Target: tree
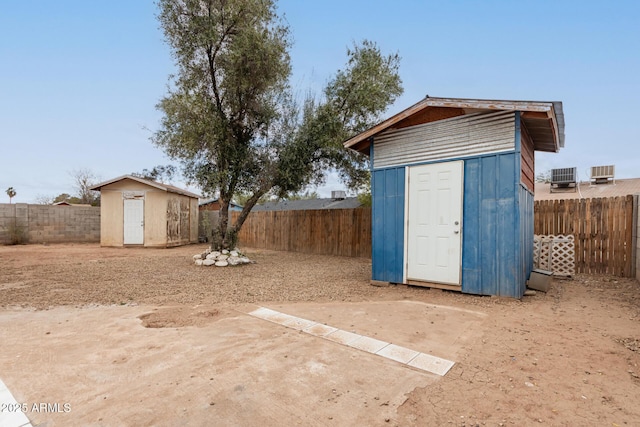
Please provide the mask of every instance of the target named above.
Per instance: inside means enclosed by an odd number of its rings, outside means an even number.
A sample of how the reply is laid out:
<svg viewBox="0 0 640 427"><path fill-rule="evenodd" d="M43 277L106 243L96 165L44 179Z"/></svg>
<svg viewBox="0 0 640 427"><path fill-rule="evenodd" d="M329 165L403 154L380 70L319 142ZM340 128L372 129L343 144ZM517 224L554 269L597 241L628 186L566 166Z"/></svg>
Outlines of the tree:
<svg viewBox="0 0 640 427"><path fill-rule="evenodd" d="M319 197L318 192L314 191L307 190L303 192L294 192L290 193L283 198L286 200L303 200L318 199Z"/></svg>
<svg viewBox="0 0 640 427"><path fill-rule="evenodd" d="M98 180L97 176L90 170L85 168L78 169L75 169L69 172L74 181L73 187L77 195L78 203L81 204L99 205L99 196L95 191L90 189ZM69 203L73 203L70 200ZM55 201L62 201L58 200Z"/></svg>
<svg viewBox="0 0 640 427"><path fill-rule="evenodd" d="M200 187L205 194L217 196L221 206L218 226L212 233L212 249L234 247L241 226L254 205L267 193L280 197L298 192L308 184L322 182L327 170L334 168L351 187L361 186L368 176L365 157L343 149L341 142L372 125L383 111L402 91L397 71L399 60L397 55L383 56L375 44L367 41L348 50L348 63L328 84L320 101L310 95L299 108L290 88L289 29L277 15L273 0L159 0L159 19L178 69L167 94L157 106L164 115L160 127L151 140L173 159L180 161L185 177ZM228 228L228 206L235 195L250 194L235 224Z"/></svg>
<svg viewBox="0 0 640 427"><path fill-rule="evenodd" d="M9 197L9 201L11 205L12 202L12 198L16 196L17 193L13 187L9 187L6 191L6 193Z"/></svg>
<svg viewBox="0 0 640 427"><path fill-rule="evenodd" d="M547 183L551 182L551 173L550 169L540 173L535 176L535 182L542 183Z"/></svg>
<svg viewBox="0 0 640 427"><path fill-rule="evenodd" d="M72 196L69 194L65 193L61 193L61 194L57 196L53 199L52 203L56 203L65 202L71 204L83 204L83 201L78 197Z"/></svg>
<svg viewBox="0 0 640 427"><path fill-rule="evenodd" d="M132 175L141 178L154 181L165 183L170 183L173 178L177 173L177 168L172 165L156 165L151 170L145 169L138 173L132 173Z"/></svg>
<svg viewBox="0 0 640 427"><path fill-rule="evenodd" d="M36 204L43 205L50 205L54 203L54 197L47 195L40 194L36 196L35 200L34 200Z"/></svg>

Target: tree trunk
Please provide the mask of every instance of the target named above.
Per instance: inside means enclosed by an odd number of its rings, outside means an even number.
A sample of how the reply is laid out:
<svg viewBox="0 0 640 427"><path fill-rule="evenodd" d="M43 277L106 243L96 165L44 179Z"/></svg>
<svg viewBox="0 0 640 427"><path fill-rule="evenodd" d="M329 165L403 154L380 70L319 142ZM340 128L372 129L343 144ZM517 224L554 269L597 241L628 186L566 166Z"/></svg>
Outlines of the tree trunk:
<svg viewBox="0 0 640 427"><path fill-rule="evenodd" d="M234 242L237 243L237 236L241 228L248 216L253 207L255 206L262 195L264 195L266 191L259 192L253 193L253 195L245 204L242 211L236 221L232 228L231 232L233 233Z"/></svg>
<svg viewBox="0 0 640 427"><path fill-rule="evenodd" d="M211 251L220 251L224 249L231 249L226 247L227 241L227 235L229 220L229 202L225 200L220 196L218 200L220 207L217 227L212 230Z"/></svg>

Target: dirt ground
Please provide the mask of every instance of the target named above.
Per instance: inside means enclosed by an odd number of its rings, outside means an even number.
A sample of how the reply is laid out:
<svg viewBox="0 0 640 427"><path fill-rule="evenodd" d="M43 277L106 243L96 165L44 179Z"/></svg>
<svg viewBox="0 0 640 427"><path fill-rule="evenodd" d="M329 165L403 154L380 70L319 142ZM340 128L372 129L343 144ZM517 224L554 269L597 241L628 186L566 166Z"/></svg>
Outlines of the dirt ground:
<svg viewBox="0 0 640 427"><path fill-rule="evenodd" d="M92 245L0 246L0 375L18 401L71 403L71 413L26 413L35 426L97 425L189 425L377 425L414 426L429 425L478 426L502 425L605 426L640 425L640 285L634 280L612 277L579 276L572 279L555 279L551 291L517 300L478 296L403 286L375 287L370 285L370 260L246 249L254 264L231 268L195 267L190 257L206 248L200 245L169 249L107 249ZM444 377L428 375L391 362L362 356L349 349L300 337L297 332L251 318L245 314L258 305L388 339L394 338L456 362ZM470 313L469 324L456 324L454 313Z"/></svg>

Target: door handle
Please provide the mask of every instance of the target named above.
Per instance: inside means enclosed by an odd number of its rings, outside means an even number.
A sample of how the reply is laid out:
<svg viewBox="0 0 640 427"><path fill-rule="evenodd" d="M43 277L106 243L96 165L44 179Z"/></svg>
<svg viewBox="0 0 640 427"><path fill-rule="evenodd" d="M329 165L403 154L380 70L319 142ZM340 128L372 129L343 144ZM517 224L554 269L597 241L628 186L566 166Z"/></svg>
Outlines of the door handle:
<svg viewBox="0 0 640 427"><path fill-rule="evenodd" d="M454 234L458 234L459 232L459 230L455 230L454 233Z"/></svg>

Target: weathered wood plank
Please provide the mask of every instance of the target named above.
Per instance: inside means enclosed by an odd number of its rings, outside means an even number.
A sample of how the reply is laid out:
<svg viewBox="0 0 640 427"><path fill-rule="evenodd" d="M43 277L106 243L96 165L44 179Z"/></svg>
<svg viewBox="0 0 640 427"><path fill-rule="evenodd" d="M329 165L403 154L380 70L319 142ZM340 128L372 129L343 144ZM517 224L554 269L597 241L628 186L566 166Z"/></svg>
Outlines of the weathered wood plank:
<svg viewBox="0 0 640 427"><path fill-rule="evenodd" d="M632 233L633 221L633 205L632 196L615 198L550 201L536 201L534 208L534 234L549 235L573 235L575 239L576 260L576 272L591 274L607 274L628 277L632 274L634 261L631 251L633 247Z"/></svg>

